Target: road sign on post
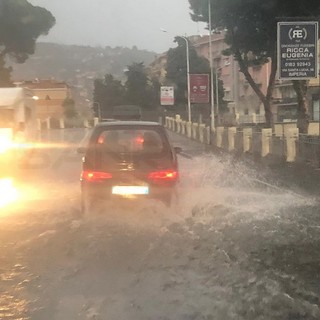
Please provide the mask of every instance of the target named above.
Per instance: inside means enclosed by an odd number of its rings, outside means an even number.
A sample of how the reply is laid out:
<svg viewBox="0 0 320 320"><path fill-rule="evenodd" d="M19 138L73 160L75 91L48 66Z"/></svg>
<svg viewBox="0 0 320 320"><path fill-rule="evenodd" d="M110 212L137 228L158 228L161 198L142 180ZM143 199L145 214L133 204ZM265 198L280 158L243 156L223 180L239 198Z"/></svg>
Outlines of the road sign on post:
<svg viewBox="0 0 320 320"><path fill-rule="evenodd" d="M170 86L162 86L161 89L160 95L161 105L166 106L174 105L174 87Z"/></svg>
<svg viewBox="0 0 320 320"><path fill-rule="evenodd" d="M198 103L200 104L205 103L209 103L209 75L207 74L191 74L189 75L190 79L190 97L191 103Z"/></svg>
<svg viewBox="0 0 320 320"><path fill-rule="evenodd" d="M317 45L318 35L318 22L307 21L305 22L278 22L278 55L279 79L290 80L303 80L317 78L317 73L318 67L317 60L318 58L317 53L318 49Z"/></svg>

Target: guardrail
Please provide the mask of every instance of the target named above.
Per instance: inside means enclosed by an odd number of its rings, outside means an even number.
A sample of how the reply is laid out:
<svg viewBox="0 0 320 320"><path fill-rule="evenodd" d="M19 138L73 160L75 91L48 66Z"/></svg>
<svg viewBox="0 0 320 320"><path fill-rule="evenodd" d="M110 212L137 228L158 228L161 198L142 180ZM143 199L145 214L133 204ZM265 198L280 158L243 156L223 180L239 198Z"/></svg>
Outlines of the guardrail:
<svg viewBox="0 0 320 320"><path fill-rule="evenodd" d="M295 162L307 162L315 166L319 166L320 162L320 136L305 135L299 134L299 130L294 125L282 128L277 127L274 132L270 129L261 129L260 131L251 127L244 127L240 128L234 127L217 127L214 133L209 129L211 128L203 124L194 123L183 121L178 114L176 117L166 117L164 125L167 129L204 144L230 152L234 152L238 154L248 154L258 158L262 158L271 157L278 161Z"/></svg>

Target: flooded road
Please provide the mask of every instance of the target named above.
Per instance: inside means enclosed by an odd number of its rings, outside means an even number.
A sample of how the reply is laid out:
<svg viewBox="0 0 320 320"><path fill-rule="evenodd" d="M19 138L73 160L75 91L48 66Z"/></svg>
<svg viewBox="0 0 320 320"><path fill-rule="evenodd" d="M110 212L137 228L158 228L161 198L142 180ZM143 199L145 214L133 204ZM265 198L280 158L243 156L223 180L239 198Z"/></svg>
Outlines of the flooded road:
<svg viewBox="0 0 320 320"><path fill-rule="evenodd" d="M53 131L43 136L43 142L48 141L61 147L47 149L48 161L41 169L24 171L25 182L18 185L23 195L17 204L0 211L0 319L68 320L73 319L182 319L206 320L211 319L320 319L320 291L319 287L320 267L320 216L318 198L295 188L287 188L285 182L233 160L205 153L202 146L178 136L172 136L173 144L184 148L180 160L181 182L179 188L180 203L174 212L158 206L144 210L120 210L84 217L79 213L80 200L79 178L81 167L81 158L75 150L86 132L75 130Z"/></svg>

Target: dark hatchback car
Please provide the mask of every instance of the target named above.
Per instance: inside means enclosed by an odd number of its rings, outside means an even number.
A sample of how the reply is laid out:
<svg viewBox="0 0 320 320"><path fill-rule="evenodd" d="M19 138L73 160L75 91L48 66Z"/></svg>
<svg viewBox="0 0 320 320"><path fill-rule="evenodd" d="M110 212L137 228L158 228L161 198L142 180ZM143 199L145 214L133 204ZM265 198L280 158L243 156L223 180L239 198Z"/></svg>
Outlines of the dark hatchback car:
<svg viewBox="0 0 320 320"><path fill-rule="evenodd" d="M122 202L150 199L157 199L169 207L176 194L176 185L179 179L178 165L176 155L181 149L172 147L165 129L162 125L153 122L133 121L117 121L98 124L93 130L88 140L87 146L79 151L84 153L83 164L83 169L81 177L82 211L89 212L93 210L96 204L105 201L111 201L115 204Z"/></svg>

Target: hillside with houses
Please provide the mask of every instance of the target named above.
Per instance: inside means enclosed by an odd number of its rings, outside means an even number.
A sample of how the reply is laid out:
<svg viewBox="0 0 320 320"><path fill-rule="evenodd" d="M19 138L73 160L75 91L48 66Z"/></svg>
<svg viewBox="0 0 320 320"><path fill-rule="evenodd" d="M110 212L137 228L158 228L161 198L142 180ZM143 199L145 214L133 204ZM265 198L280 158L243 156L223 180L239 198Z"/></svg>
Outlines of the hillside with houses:
<svg viewBox="0 0 320 320"><path fill-rule="evenodd" d="M96 47L72 45L66 45L50 43L38 43L34 55L30 56L28 60L22 64L11 63L13 69L12 76L14 81L20 81L40 79L52 79L65 82L73 88L76 95L76 99L79 104L84 103L83 100L92 99L93 79L100 78L109 73L122 80L124 70L131 64L135 62L142 62L146 65L150 64L155 58L156 53L144 50L140 50L136 47L129 48L121 47Z"/></svg>

